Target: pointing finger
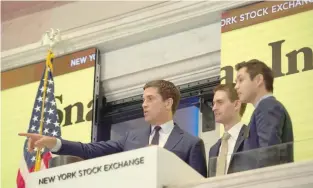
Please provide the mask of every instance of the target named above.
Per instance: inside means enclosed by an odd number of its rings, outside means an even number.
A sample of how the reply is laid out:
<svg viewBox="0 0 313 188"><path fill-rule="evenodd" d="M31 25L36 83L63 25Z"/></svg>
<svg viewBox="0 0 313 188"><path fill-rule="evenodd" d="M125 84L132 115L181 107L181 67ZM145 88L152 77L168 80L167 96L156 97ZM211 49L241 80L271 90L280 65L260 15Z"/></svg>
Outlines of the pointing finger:
<svg viewBox="0 0 313 188"><path fill-rule="evenodd" d="M23 136L30 137L35 135L31 133L30 133L18 133L19 136Z"/></svg>

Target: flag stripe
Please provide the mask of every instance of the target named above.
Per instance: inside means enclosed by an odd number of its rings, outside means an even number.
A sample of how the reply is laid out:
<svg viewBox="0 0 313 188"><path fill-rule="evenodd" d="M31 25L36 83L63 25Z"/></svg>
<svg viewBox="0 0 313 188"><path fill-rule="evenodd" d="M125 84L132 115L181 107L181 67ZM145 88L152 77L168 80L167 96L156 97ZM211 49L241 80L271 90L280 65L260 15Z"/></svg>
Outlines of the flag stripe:
<svg viewBox="0 0 313 188"><path fill-rule="evenodd" d="M28 169L26 164L25 161L26 160L21 160L21 165L19 171L18 169L17 182L17 187L20 188L25 188L25 184L26 186L24 179L27 179L28 175L28 173L33 172L34 168ZM50 152L49 152L45 154L41 163L41 169L44 169L48 168L48 163L52 156Z"/></svg>
<svg viewBox="0 0 313 188"><path fill-rule="evenodd" d="M21 170L18 170L17 181L17 188L25 188L25 182L23 177L20 171Z"/></svg>
<svg viewBox="0 0 313 188"><path fill-rule="evenodd" d="M21 174L23 177L27 177L29 173L29 170L25 161L26 160L21 160L20 165L20 166L19 170Z"/></svg>
<svg viewBox="0 0 313 188"><path fill-rule="evenodd" d="M52 157L51 153L49 152L47 152L47 153L43 155L43 161L45 168L48 168L49 166L49 162Z"/></svg>

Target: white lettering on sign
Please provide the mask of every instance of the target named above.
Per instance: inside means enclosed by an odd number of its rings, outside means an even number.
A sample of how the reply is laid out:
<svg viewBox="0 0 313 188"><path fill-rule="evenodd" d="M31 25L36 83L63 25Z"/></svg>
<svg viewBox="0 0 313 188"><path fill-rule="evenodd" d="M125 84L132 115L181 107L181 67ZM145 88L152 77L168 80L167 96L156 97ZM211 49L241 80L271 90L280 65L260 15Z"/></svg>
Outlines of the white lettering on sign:
<svg viewBox="0 0 313 188"><path fill-rule="evenodd" d="M108 164L104 164L87 168L73 171L69 172L65 172L63 173L41 178L38 181L38 185L56 183L54 182L60 181L64 181L82 177L95 175L100 173L104 173L110 171L116 170L133 166L144 165L145 163L145 158L143 157L138 157L127 160L113 162Z"/></svg>
<svg viewBox="0 0 313 188"><path fill-rule="evenodd" d="M221 22L222 26L230 25L236 23L237 23L237 16L232 16L234 17L224 19L223 18Z"/></svg>
<svg viewBox="0 0 313 188"><path fill-rule="evenodd" d="M265 8L259 9L255 11L251 11L240 15L240 21L243 21L256 18L256 17L260 17L268 14L268 9L267 7Z"/></svg>
<svg viewBox="0 0 313 188"><path fill-rule="evenodd" d="M294 1L291 1L285 2L281 4L275 5L272 6L272 13L280 12L281 11L286 10L300 6L311 3L313 3L313 0L298 0Z"/></svg>
<svg viewBox="0 0 313 188"><path fill-rule="evenodd" d="M71 67L75 66L79 66L79 65L87 63L95 60L95 54L91 54L91 55L81 57L74 59L71 60L71 64L70 65Z"/></svg>
<svg viewBox="0 0 313 188"><path fill-rule="evenodd" d="M90 61L94 61L95 59L95 54L91 54L90 56L89 54L89 59Z"/></svg>

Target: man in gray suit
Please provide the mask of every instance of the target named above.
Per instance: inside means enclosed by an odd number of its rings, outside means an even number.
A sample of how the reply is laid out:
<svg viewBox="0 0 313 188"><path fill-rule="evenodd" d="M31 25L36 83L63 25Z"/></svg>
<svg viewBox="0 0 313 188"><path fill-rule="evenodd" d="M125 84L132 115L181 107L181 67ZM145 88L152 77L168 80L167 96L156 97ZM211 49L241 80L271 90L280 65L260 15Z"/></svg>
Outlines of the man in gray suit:
<svg viewBox="0 0 313 188"><path fill-rule="evenodd" d="M236 65L237 75L235 87L237 91L240 100L245 103L251 103L255 108L249 123L249 135L244 144L244 150L258 149L259 150L254 150L256 158L255 168L289 162L293 162L293 131L291 119L285 107L273 95L273 86L274 78L272 70L263 62L254 59L247 62L243 62Z"/></svg>
<svg viewBox="0 0 313 188"><path fill-rule="evenodd" d="M214 89L213 108L215 119L217 123L223 124L224 129L224 133L222 138L220 139L211 147L209 152L208 175L210 177L223 175L241 171L241 158L237 153L243 151L243 146L244 140L247 135L248 131L247 126L242 123L241 119L245 111L246 105L245 103L241 103L239 99L233 83L229 84L222 84L218 86Z"/></svg>
<svg viewBox="0 0 313 188"><path fill-rule="evenodd" d="M117 141L112 140L105 142L104 141L86 144L60 139L53 137L44 136L37 134L20 133L19 135L29 137L28 148L31 152L36 147L42 148L45 147L49 149L56 154L61 155L71 155L80 157L84 159L89 159L116 153L135 149L145 147L149 145L158 145L167 149L175 154L180 158L205 177L207 177L207 170L205 157L204 144L202 140L184 131L173 122L173 116L178 106L180 99L180 93L173 83L163 80L156 80L148 83L144 86L143 101L142 107L143 107L145 121L151 125L139 129L128 132L125 137Z"/></svg>

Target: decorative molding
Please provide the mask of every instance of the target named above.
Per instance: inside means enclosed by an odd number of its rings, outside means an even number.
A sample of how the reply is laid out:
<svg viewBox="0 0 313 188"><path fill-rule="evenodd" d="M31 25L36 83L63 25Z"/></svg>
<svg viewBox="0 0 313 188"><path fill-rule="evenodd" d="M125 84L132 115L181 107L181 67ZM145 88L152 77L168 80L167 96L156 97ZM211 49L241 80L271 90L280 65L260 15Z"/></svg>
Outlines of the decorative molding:
<svg viewBox="0 0 313 188"><path fill-rule="evenodd" d="M220 51L204 54L180 61L169 63L159 67L149 69L131 74L121 76L121 77L105 80L102 83L102 87L105 93L107 101L114 101L142 94L144 84L149 80L165 78L172 82L176 85L180 85L206 79L217 76L219 76L220 70ZM131 80L131 82L125 82L125 80Z"/></svg>
<svg viewBox="0 0 313 188"><path fill-rule="evenodd" d="M243 5L249 3L242 1L183 1L181 2L170 2L153 6L142 10L94 24L81 27L74 30L63 32L62 41L59 48L55 53L57 56L83 49L90 47L98 47L102 53L145 41L150 40L189 29L212 23L220 18L221 11ZM40 40L39 42L2 52L2 71L8 70L43 60L47 51L47 47L41 45Z"/></svg>

